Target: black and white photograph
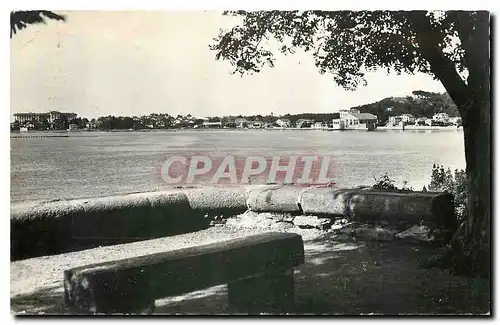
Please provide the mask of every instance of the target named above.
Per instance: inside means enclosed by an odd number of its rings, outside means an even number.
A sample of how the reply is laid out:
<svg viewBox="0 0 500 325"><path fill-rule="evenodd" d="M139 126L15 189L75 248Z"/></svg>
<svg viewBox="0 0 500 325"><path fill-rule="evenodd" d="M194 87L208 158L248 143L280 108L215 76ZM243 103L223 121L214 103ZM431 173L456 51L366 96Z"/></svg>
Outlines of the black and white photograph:
<svg viewBox="0 0 500 325"><path fill-rule="evenodd" d="M314 10L271 9L203 10L36 10L11 8L10 13L10 144L10 312L12 316L177 315L295 315L358 316L365 315L492 316L492 121L492 43L495 14L489 9L409 10Z"/></svg>

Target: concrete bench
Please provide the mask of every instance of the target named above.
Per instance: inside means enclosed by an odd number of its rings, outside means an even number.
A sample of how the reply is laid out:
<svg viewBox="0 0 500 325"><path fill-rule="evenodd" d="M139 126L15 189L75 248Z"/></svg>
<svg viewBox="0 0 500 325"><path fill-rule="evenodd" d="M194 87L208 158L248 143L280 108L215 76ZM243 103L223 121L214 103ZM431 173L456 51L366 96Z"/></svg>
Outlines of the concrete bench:
<svg viewBox="0 0 500 325"><path fill-rule="evenodd" d="M72 313L125 313L153 312L155 299L174 296L222 284L228 283L228 295L230 309L235 312L252 313L266 312L283 313L294 304L294 291L293 268L304 263L304 251L302 237L296 234L280 233L265 233L212 244L159 253L127 259L90 265L64 271L64 294L65 304Z"/></svg>

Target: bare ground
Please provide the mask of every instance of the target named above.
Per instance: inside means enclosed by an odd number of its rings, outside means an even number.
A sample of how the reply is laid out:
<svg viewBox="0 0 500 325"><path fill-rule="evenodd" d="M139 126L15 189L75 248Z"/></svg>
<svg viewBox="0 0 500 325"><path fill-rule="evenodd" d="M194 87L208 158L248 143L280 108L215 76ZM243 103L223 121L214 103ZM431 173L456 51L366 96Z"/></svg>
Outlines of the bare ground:
<svg viewBox="0 0 500 325"><path fill-rule="evenodd" d="M394 242L339 242L321 233L309 231L303 235L305 241L306 263L295 270L296 297L294 306L290 306L290 314L338 314L342 315L379 314L391 315L400 314L484 314L490 312L490 286L488 280L453 276L440 269L426 269L421 266L422 262L435 252L435 248L412 245L404 245ZM16 314L64 314L62 277L64 269L106 260L114 260L168 249L185 247L213 241L239 237L263 230L244 230L223 226L214 227L195 233L127 244L104 247L78 252L11 262L11 311ZM223 285L175 297L157 300L155 314L228 314L227 286Z"/></svg>

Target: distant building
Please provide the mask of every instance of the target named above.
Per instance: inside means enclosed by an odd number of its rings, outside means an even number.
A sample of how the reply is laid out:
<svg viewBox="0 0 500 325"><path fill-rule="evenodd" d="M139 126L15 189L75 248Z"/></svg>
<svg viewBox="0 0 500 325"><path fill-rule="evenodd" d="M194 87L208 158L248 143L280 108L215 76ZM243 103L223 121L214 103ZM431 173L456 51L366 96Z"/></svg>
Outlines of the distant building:
<svg viewBox="0 0 500 325"><path fill-rule="evenodd" d="M56 111L52 111L45 113L31 113L33 112L25 113L15 113L14 116L15 120L19 122L21 126L22 125L26 125L29 129L28 123L31 125L33 121L42 123L46 121L50 124L52 128L60 128L64 124L72 120L77 118L77 113L67 113ZM65 118L66 122L63 121ZM68 124L66 124L67 128Z"/></svg>
<svg viewBox="0 0 500 325"><path fill-rule="evenodd" d="M296 126L298 128L310 128L314 121L307 119L299 119L298 121L297 119Z"/></svg>
<svg viewBox="0 0 500 325"><path fill-rule="evenodd" d="M345 128L344 120L338 119L333 119L332 122L332 129L337 130L344 130Z"/></svg>
<svg viewBox="0 0 500 325"><path fill-rule="evenodd" d="M210 122L206 121L202 123L203 127L212 128L220 128L222 127L222 123L221 121L215 122Z"/></svg>
<svg viewBox="0 0 500 325"><path fill-rule="evenodd" d="M75 113L67 113L56 111L50 111L49 114L48 122L50 123L54 123L54 121L64 119L68 119L66 120L70 121L77 118L77 114Z"/></svg>
<svg viewBox="0 0 500 325"><path fill-rule="evenodd" d="M49 123L53 123L57 119L61 119L62 117L66 117L68 121L77 118L77 113L65 113L56 111L52 111L47 113L14 113L15 120L21 123L30 122L34 120L40 122L46 119Z"/></svg>
<svg viewBox="0 0 500 325"><path fill-rule="evenodd" d="M411 114L402 114L401 116L400 114L401 120L401 121L407 124L411 124L415 122L415 117Z"/></svg>
<svg viewBox="0 0 500 325"><path fill-rule="evenodd" d="M454 125L461 125L462 123L462 118L460 117L450 117L448 121Z"/></svg>
<svg viewBox="0 0 500 325"><path fill-rule="evenodd" d="M311 127L315 129L320 129L324 128L324 126L322 122L315 122Z"/></svg>
<svg viewBox="0 0 500 325"><path fill-rule="evenodd" d="M390 116L388 121L389 125L390 125L394 126L399 125L400 122L402 121L401 116Z"/></svg>
<svg viewBox="0 0 500 325"><path fill-rule="evenodd" d="M247 123L249 124L249 127L254 128L262 128L264 126L264 122L256 120L256 121L251 122Z"/></svg>
<svg viewBox="0 0 500 325"><path fill-rule="evenodd" d="M390 116L389 119L388 124L391 126L397 126L401 124L399 123L403 123L405 125L410 124L414 124L415 122L415 117L411 114L402 114L398 116Z"/></svg>
<svg viewBox="0 0 500 325"><path fill-rule="evenodd" d="M449 121L449 117L447 113L437 113L435 114L434 115L432 119L434 120L434 121L446 123Z"/></svg>
<svg viewBox="0 0 500 325"><path fill-rule="evenodd" d="M234 120L234 124L235 123L237 128L242 128L246 126L247 122L248 121L244 118L237 118Z"/></svg>
<svg viewBox="0 0 500 325"><path fill-rule="evenodd" d="M277 125L284 128L287 128L291 126L291 121L289 119L283 118L282 119L278 119L276 122Z"/></svg>
<svg viewBox="0 0 500 325"><path fill-rule="evenodd" d="M345 129L362 129L373 130L376 128L377 120L378 120L377 116L370 113L360 113L360 111L355 109L348 110L339 110L340 116L340 120L344 121L344 125Z"/></svg>
<svg viewBox="0 0 500 325"><path fill-rule="evenodd" d="M43 121L44 120L49 120L50 116L50 113L33 113L29 112L31 113L15 113L14 116L15 120L22 124L28 122L32 122L33 120L39 122Z"/></svg>
<svg viewBox="0 0 500 325"><path fill-rule="evenodd" d="M420 118L416 118L415 121L415 125L425 125L426 123L427 118L423 117L418 117Z"/></svg>

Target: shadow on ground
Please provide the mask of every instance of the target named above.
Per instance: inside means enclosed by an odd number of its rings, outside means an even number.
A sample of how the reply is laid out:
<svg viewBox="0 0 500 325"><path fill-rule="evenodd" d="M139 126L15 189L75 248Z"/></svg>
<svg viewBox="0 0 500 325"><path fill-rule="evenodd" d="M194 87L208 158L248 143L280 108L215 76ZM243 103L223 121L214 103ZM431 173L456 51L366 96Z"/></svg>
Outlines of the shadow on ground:
<svg viewBox="0 0 500 325"><path fill-rule="evenodd" d="M290 313L359 315L372 313L389 315L400 314L481 314L490 312L490 286L487 280L453 276L439 269L425 269L420 266L422 260L433 254L435 249L428 247L405 245L389 242L363 243L335 242L327 238L305 242L306 263L295 270L296 297L294 306L290 306ZM229 314L226 284L176 297L157 300L155 314ZM62 312L63 292L60 287L51 287L26 295L11 297L12 311L19 312L29 310L35 313L58 314Z"/></svg>
<svg viewBox="0 0 500 325"><path fill-rule="evenodd" d="M26 294L18 295L11 298L11 310L19 315L27 314L24 312L28 310L30 314L60 314L65 312L64 307L64 300L63 296L64 290L60 285L55 285L42 288L37 291Z"/></svg>

